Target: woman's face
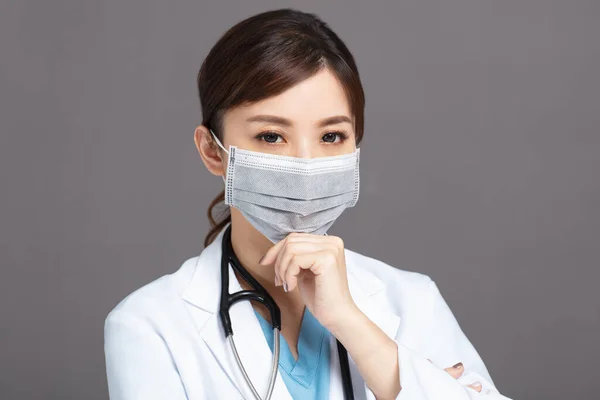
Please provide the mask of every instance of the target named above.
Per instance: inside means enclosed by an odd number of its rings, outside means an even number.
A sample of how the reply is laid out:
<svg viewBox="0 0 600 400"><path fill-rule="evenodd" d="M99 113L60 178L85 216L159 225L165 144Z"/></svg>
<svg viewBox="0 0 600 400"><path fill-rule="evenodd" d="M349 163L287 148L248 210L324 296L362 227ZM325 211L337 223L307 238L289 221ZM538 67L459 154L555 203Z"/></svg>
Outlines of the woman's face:
<svg viewBox="0 0 600 400"><path fill-rule="evenodd" d="M227 149L230 144L242 149L303 158L309 158L338 155L353 152L355 148L354 120L351 114L347 98L340 83L328 69L325 69L278 95L247 106L241 106L228 111L224 116L224 132L223 145Z"/></svg>

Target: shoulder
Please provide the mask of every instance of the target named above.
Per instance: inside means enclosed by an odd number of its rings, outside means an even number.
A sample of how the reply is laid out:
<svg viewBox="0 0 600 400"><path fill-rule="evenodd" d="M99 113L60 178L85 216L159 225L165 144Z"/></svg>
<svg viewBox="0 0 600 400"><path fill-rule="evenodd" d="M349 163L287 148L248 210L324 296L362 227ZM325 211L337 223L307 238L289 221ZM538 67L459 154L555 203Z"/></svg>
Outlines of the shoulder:
<svg viewBox="0 0 600 400"><path fill-rule="evenodd" d="M164 275L142 286L130 293L117 303L105 318L105 331L116 322L124 319L150 322L162 317L167 317L176 307L180 307L181 303L181 293L193 275L198 256L185 260L180 266L178 270L172 273Z"/></svg>
<svg viewBox="0 0 600 400"><path fill-rule="evenodd" d="M346 248L346 261L348 274L353 276L362 288L366 292L383 307L389 308L398 315L409 318L414 315L421 319L424 315L425 310L431 309L438 293L438 289L434 280L426 274L406 269L397 268L385 262Z"/></svg>
<svg viewBox="0 0 600 400"><path fill-rule="evenodd" d="M415 294L425 291L429 291L433 281L429 275L410 270L397 268L381 260L365 255L353 250L345 249L346 253L348 272L354 275L361 280L365 280L370 283L379 281L379 285L383 285L388 289L394 289L411 294Z"/></svg>

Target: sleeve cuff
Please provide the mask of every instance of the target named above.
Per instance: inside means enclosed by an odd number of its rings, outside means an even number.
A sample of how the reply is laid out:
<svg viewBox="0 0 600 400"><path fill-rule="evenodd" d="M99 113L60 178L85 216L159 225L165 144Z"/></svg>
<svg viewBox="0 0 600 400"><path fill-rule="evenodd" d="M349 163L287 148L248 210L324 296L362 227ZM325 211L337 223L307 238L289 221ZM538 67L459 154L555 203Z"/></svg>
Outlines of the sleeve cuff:
<svg viewBox="0 0 600 400"><path fill-rule="evenodd" d="M425 357L418 354L409 348L396 341L398 348L398 358L400 374L400 384L402 388L395 400L469 400L473 399L490 400L513 400L500 394L493 384L476 372L466 371L457 379L453 378L448 372L432 363ZM476 381L482 382L482 391L478 392L466 386ZM365 383L365 389L368 400L376 400L375 396Z"/></svg>

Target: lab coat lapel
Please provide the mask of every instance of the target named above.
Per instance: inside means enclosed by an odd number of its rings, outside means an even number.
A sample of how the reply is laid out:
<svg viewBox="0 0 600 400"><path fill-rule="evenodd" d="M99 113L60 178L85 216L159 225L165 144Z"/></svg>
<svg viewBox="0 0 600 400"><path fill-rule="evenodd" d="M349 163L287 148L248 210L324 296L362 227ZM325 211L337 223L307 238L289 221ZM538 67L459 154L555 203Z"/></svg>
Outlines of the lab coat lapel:
<svg viewBox="0 0 600 400"><path fill-rule="evenodd" d="M221 278L220 274L221 252L221 243L225 227L214 240L198 257L193 277L182 294L183 299L191 304L190 313L202 339L210 349L218 363L242 396L252 399L252 394L239 370L232 351L224 334L218 314ZM272 354L250 302L246 301L233 305L230 310L235 342L240 357L250 378L261 396L265 395L271 370ZM396 339L401 318L386 307L385 294L385 283L362 267L360 263L371 262L353 251L346 249L345 251L349 289L356 305L364 313L392 339ZM341 374L335 338L331 337L330 399L343 399ZM364 382L350 353L349 359L356 399L374 399L372 395L364 396L365 391ZM278 370L272 399L293 400ZM242 289L230 265L229 270L229 292L233 293Z"/></svg>
<svg viewBox="0 0 600 400"><path fill-rule="evenodd" d="M202 339L210 349L220 366L243 397L248 399L253 398L252 393L239 369L232 350L224 333L218 312L221 280L220 272L221 258L221 242L225 228L224 228L211 244L200 254L192 279L182 294L183 298L192 305L190 312ZM229 309L234 333L233 338L239 355L249 377L261 397L265 396L268 386L272 362L272 353L265 338L259 322L249 301L237 302ZM278 370L272 399L293 400ZM229 292L234 293L242 289L230 265L229 268Z"/></svg>
<svg viewBox="0 0 600 400"><path fill-rule="evenodd" d="M362 312L372 321L377 325L392 339L396 339L397 332L401 321L401 317L393 312L389 307L386 297L386 284L376 276L361 266L361 263L374 262L349 249L345 249L348 281L350 292L355 303Z"/></svg>

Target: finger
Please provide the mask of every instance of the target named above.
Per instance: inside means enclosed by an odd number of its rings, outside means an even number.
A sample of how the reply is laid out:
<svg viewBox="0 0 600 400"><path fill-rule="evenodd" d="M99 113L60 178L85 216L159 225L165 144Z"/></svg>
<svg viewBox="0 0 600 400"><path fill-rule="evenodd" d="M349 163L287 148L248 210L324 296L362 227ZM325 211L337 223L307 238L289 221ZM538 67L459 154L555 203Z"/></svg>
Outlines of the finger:
<svg viewBox="0 0 600 400"><path fill-rule="evenodd" d="M282 284L280 279L278 275L277 274L276 272L275 276L274 283L276 287L281 285Z"/></svg>
<svg viewBox="0 0 600 400"><path fill-rule="evenodd" d="M290 241L281 249L276 257L274 264L274 268L281 278L284 276L283 270L292 257L296 254L315 252L321 249L321 247L318 243L308 242L299 242L301 241L292 242Z"/></svg>
<svg viewBox="0 0 600 400"><path fill-rule="evenodd" d="M284 247L290 235L283 239L278 242L268 249L267 251L259 261L259 265L269 265L273 263L281 249Z"/></svg>
<svg viewBox="0 0 600 400"><path fill-rule="evenodd" d="M293 232L288 234L285 238L281 240L272 246L259 261L259 265L269 265L273 263L276 259L282 248L288 243L300 241L303 241L315 243L334 243L337 237L333 236L324 236L306 233L297 232Z"/></svg>
<svg viewBox="0 0 600 400"><path fill-rule="evenodd" d="M336 236L328 236L309 233L297 232L293 232L288 234L287 238L289 238L287 242L301 241L312 242L316 243L329 242L335 242Z"/></svg>
<svg viewBox="0 0 600 400"><path fill-rule="evenodd" d="M289 283L286 279L286 270L291 261L296 254L313 253L321 248L315 243L303 242L290 242L279 252L275 261L274 269L276 274L282 282L287 284L287 289L289 289Z"/></svg>
<svg viewBox="0 0 600 400"><path fill-rule="evenodd" d="M462 363L463 362L460 362L451 367L445 368L445 369L449 374L455 378L459 378L462 374L464 371L464 367Z"/></svg>
<svg viewBox="0 0 600 400"><path fill-rule="evenodd" d="M476 381L469 385L468 386L468 387L473 389L477 391L477 392L481 392L482 390L482 386L480 382L478 381Z"/></svg>
<svg viewBox="0 0 600 400"><path fill-rule="evenodd" d="M293 254L293 255L286 264L282 264L281 274L286 285L285 287L286 291L291 291L295 289L297 285L297 280L301 270L305 269L309 269L316 263L319 256L319 252L314 252L308 253Z"/></svg>
<svg viewBox="0 0 600 400"><path fill-rule="evenodd" d="M279 278L285 281L285 271L293 256L297 254L314 253L328 249L333 252L337 251L334 243L320 241L316 242L294 241L288 241L288 243L282 248L278 254L274 264L275 271Z"/></svg>
<svg viewBox="0 0 600 400"><path fill-rule="evenodd" d="M283 273L284 280L287 284L288 291L291 291L295 289L297 285L297 277L301 270L310 270L316 275L320 275L322 272L324 264L328 263L327 257L333 257L333 254L328 250L324 250L313 253L295 254L285 269Z"/></svg>

